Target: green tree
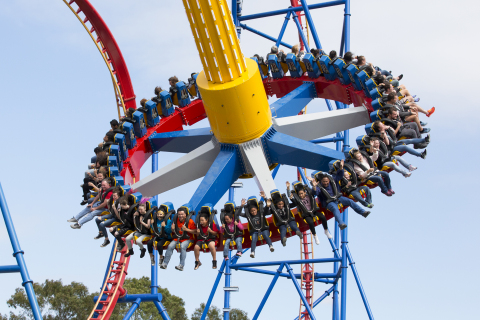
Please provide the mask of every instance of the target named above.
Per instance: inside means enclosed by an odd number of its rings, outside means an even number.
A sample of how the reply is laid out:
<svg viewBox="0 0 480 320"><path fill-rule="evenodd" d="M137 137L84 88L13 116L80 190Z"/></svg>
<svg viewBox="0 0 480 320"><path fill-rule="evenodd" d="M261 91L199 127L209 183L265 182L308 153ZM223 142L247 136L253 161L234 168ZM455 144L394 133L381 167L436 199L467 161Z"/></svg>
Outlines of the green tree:
<svg viewBox="0 0 480 320"><path fill-rule="evenodd" d="M188 320L185 309L185 303L182 298L171 294L168 289L159 287L159 291L162 295L162 302L172 320ZM144 294L150 292L150 279L147 277L143 277L139 279L135 278L127 278L124 283L124 288L127 290L128 294ZM131 319L138 320L158 320L162 319L158 312L158 311L153 302L140 303L140 306L134 314ZM110 320L121 320L132 304L117 304Z"/></svg>
<svg viewBox="0 0 480 320"><path fill-rule="evenodd" d="M87 287L81 283L73 282L68 285L63 285L62 280L46 280L43 284L34 283L34 289L37 296L37 300L43 316L43 320L63 320L67 319L78 320L83 320L87 318L94 305L93 300L94 294L90 294ZM8 306L19 313L10 312L9 320L22 320L33 319L33 315L30 306L25 290L22 288L17 288L15 292L7 302ZM8 319L7 316L2 316L2 320Z"/></svg>
<svg viewBox="0 0 480 320"><path fill-rule="evenodd" d="M221 310L217 307L215 306L210 306L210 307L207 313L206 320L222 320L223 318L223 314ZM249 320L247 312L244 311L239 309L233 308L230 312L230 319L233 320ZM191 317L191 320L200 320L202 315L205 308L205 303L200 303L200 307L196 308L194 312Z"/></svg>
<svg viewBox="0 0 480 320"><path fill-rule="evenodd" d="M44 320L83 320L87 319L94 306L93 298L99 294L98 292L90 294L87 287L81 283L73 282L68 285L63 285L62 280L46 280L44 284L34 283L34 288L37 298ZM32 313L28 299L23 288L17 288L15 292L7 302L8 307L15 309L8 315L0 315L0 320L28 320L33 319ZM188 320L184 306L185 302L180 297L173 295L165 288L159 288L159 291L162 295L162 302L172 320ZM146 276L139 279L133 278L129 278L125 280L124 287L130 294L144 294L150 292L150 280ZM140 304L132 319L139 320L160 320L162 319L152 301ZM131 304L117 304L110 319L113 320L121 320L127 311L131 306Z"/></svg>

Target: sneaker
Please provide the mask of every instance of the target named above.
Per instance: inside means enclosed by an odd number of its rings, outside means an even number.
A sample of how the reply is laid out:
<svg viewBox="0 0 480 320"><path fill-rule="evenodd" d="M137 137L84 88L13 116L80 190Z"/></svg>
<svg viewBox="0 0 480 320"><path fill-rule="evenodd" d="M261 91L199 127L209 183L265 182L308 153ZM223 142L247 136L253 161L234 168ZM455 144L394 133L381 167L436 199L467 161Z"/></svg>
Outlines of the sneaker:
<svg viewBox="0 0 480 320"><path fill-rule="evenodd" d="M343 223L339 225L340 230L342 230L346 228L348 226L344 223Z"/></svg>
<svg viewBox="0 0 480 320"><path fill-rule="evenodd" d="M416 98L417 96L418 95L413 95L412 98Z"/></svg>
<svg viewBox="0 0 480 320"><path fill-rule="evenodd" d="M164 260L164 256L160 256L159 261L159 265L162 265Z"/></svg>
<svg viewBox="0 0 480 320"><path fill-rule="evenodd" d="M77 223L75 223L71 225L71 228L74 229L80 229L81 227L82 226Z"/></svg>
<svg viewBox="0 0 480 320"><path fill-rule="evenodd" d="M269 246L271 252L274 252L274 248L271 244L271 246Z"/></svg>
<svg viewBox="0 0 480 320"><path fill-rule="evenodd" d="M400 74L398 77L399 82L403 77L403 74Z"/></svg>
<svg viewBox="0 0 480 320"><path fill-rule="evenodd" d="M141 258L143 258L145 256L146 250L144 247L143 249L141 249L140 259Z"/></svg>
<svg viewBox="0 0 480 320"><path fill-rule="evenodd" d="M424 159L426 158L427 154L427 150L425 149L421 154L421 158Z"/></svg>
<svg viewBox="0 0 480 320"><path fill-rule="evenodd" d="M255 258L255 252L251 252L250 256L251 258Z"/></svg>
<svg viewBox="0 0 480 320"><path fill-rule="evenodd" d="M371 208L370 209L374 207L374 205L375 204L371 203L367 205L367 208Z"/></svg>
<svg viewBox="0 0 480 320"><path fill-rule="evenodd" d="M80 204L82 206L88 203L88 201L87 200L83 200Z"/></svg>
<svg viewBox="0 0 480 320"><path fill-rule="evenodd" d="M242 256L242 252L240 251L239 250L236 254L236 256L241 257Z"/></svg>
<svg viewBox="0 0 480 320"><path fill-rule="evenodd" d="M393 194L389 191L385 192L381 192L384 194L389 197L393 196L391 195Z"/></svg>
<svg viewBox="0 0 480 320"><path fill-rule="evenodd" d="M160 265L161 270L162 269L167 269L167 264L163 263Z"/></svg>
<svg viewBox="0 0 480 320"><path fill-rule="evenodd" d="M430 108L432 109L427 110L427 115L425 116L430 117L435 111L435 107Z"/></svg>
<svg viewBox="0 0 480 320"><path fill-rule="evenodd" d="M74 223L79 222L73 217L70 219L66 221L70 223Z"/></svg>
<svg viewBox="0 0 480 320"><path fill-rule="evenodd" d="M217 260L212 260L212 269L217 269Z"/></svg>
<svg viewBox="0 0 480 320"><path fill-rule="evenodd" d="M101 247L105 247L109 245L110 243L109 239L108 238L106 239L105 240L101 246Z"/></svg>
<svg viewBox="0 0 480 320"><path fill-rule="evenodd" d="M200 261L195 261L195 265L194 270L196 270L202 265ZM177 267L176 268L178 271Z"/></svg>
<svg viewBox="0 0 480 320"><path fill-rule="evenodd" d="M134 255L134 253L133 248L131 249L129 249L127 253L126 252L125 257L130 257L128 256Z"/></svg>
<svg viewBox="0 0 480 320"><path fill-rule="evenodd" d="M362 214L361 215L365 218L369 217L368 216L371 212L370 211L366 211Z"/></svg>
<svg viewBox="0 0 480 320"><path fill-rule="evenodd" d="M332 239L333 237L329 232L328 228L327 230L324 230L325 234L326 235L328 239Z"/></svg>
<svg viewBox="0 0 480 320"><path fill-rule="evenodd" d="M287 239L285 236L284 239L283 237L281 241L283 246L285 247L286 245Z"/></svg>
<svg viewBox="0 0 480 320"><path fill-rule="evenodd" d="M394 190L392 189L387 190L393 195L395 194Z"/></svg>
<svg viewBox="0 0 480 320"><path fill-rule="evenodd" d="M302 239L303 237L303 236L300 230L297 230L296 233L297 236Z"/></svg>
<svg viewBox="0 0 480 320"><path fill-rule="evenodd" d="M320 243L320 242L317 235L315 233L314 238L316 245L319 245Z"/></svg>
<svg viewBox="0 0 480 320"><path fill-rule="evenodd" d="M151 265L154 266L155 264L155 258L152 254L151 259Z"/></svg>
<svg viewBox="0 0 480 320"><path fill-rule="evenodd" d="M423 128L422 131L420 131L421 134L425 134L431 131L431 129L429 128Z"/></svg>
<svg viewBox="0 0 480 320"><path fill-rule="evenodd" d="M407 172L409 173L404 174L405 179L406 178L410 177L412 173L411 172Z"/></svg>
<svg viewBox="0 0 480 320"><path fill-rule="evenodd" d="M420 124L423 128L423 126L427 126L429 124L426 122L420 121Z"/></svg>
<svg viewBox="0 0 480 320"><path fill-rule="evenodd" d="M410 165L408 169L410 170L408 171L413 171L417 170L417 167L416 167L412 165Z"/></svg>
<svg viewBox="0 0 480 320"><path fill-rule="evenodd" d="M125 246L125 243L122 244L117 247L117 251L119 252L123 250Z"/></svg>
<svg viewBox="0 0 480 320"><path fill-rule="evenodd" d="M430 134L427 134L426 138L425 136L425 141L426 143L430 143Z"/></svg>
<svg viewBox="0 0 480 320"><path fill-rule="evenodd" d="M184 266L180 265L179 265L174 268L180 271L183 271Z"/></svg>
<svg viewBox="0 0 480 320"><path fill-rule="evenodd" d="M416 98L415 97L414 102L419 102L420 100L420 98ZM427 116L428 116L428 115L427 114Z"/></svg>
<svg viewBox="0 0 480 320"><path fill-rule="evenodd" d="M102 232L98 232L100 233L95 237L93 238L96 240L97 240L104 237L103 233Z"/></svg>

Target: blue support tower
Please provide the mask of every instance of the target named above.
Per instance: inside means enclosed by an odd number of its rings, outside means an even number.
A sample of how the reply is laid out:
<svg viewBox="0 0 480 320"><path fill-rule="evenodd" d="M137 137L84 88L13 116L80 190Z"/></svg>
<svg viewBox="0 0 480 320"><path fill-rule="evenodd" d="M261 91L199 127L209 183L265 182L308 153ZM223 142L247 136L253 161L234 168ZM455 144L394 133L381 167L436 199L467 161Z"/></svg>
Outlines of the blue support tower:
<svg viewBox="0 0 480 320"><path fill-rule="evenodd" d="M22 279L22 285L25 289L32 311L35 320L42 320L41 310L40 310L33 287L33 282L30 278L24 258L24 252L21 248L18 240L14 226L1 184L0 185L0 206L13 251L13 255L17 261L17 265L12 265L0 266L0 273L11 273L20 272Z"/></svg>

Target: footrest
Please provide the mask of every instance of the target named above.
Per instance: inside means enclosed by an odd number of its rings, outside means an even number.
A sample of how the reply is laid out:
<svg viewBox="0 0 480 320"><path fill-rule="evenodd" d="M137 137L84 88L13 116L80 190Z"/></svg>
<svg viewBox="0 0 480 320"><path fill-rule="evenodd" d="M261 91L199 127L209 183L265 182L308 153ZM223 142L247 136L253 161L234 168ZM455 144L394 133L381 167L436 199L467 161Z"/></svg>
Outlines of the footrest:
<svg viewBox="0 0 480 320"><path fill-rule="evenodd" d="M224 289L223 287L224 291L237 292L239 291L239 287L224 287Z"/></svg>

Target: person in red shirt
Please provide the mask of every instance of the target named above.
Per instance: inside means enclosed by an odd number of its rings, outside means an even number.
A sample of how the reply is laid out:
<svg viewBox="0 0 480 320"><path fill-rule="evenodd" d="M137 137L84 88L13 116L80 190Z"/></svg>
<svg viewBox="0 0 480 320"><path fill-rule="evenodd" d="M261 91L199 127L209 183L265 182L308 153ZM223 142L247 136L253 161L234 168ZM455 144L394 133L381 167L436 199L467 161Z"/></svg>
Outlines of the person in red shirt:
<svg viewBox="0 0 480 320"><path fill-rule="evenodd" d="M172 224L172 231L173 241L168 245L164 260L160 268L162 269L166 269L175 248L178 242L180 245L180 264L174 268L182 272L185 264L186 255L186 251L191 243L193 243L193 236L196 234L197 230L194 220L190 219L187 224L186 218L188 209L184 205L178 209L177 214L177 218Z"/></svg>
<svg viewBox="0 0 480 320"><path fill-rule="evenodd" d="M195 266L194 270L196 270L203 264L199 261L200 251L204 245L210 250L213 259L212 264L212 268L215 269L217 268L216 252L217 238L219 231L217 227L213 222L210 227L209 223L209 218L207 214L201 214L199 218L199 225L197 229L197 240L194 248L195 260Z"/></svg>
<svg viewBox="0 0 480 320"><path fill-rule="evenodd" d="M76 229L80 229L82 225L93 219L95 217L101 215L103 211L108 211L108 202L112 194L112 189L110 179L106 177L101 183L101 189L92 202L78 214L67 222L73 222L70 228Z"/></svg>

